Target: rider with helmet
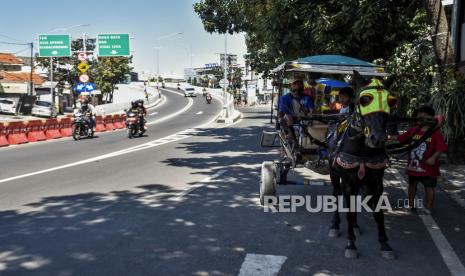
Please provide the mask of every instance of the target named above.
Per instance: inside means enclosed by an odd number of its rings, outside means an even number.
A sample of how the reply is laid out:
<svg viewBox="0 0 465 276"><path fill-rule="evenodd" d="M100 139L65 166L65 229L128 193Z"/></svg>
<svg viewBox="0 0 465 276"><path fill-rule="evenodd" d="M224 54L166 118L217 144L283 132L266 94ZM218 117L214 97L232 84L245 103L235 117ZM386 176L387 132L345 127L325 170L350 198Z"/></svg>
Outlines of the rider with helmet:
<svg viewBox="0 0 465 276"><path fill-rule="evenodd" d="M95 131L96 124L96 120L95 115L96 117L95 108L91 103L90 105L88 98L86 97L82 98L81 97L80 103L81 101L79 111L80 112L87 118L88 118L88 122L91 128Z"/></svg>
<svg viewBox="0 0 465 276"><path fill-rule="evenodd" d="M137 100L131 102L131 108L127 110L127 117L131 113L137 114L140 118L140 121L139 119L141 129L146 129L145 122L145 117L147 113L147 111L145 107L143 105L143 100Z"/></svg>
<svg viewBox="0 0 465 276"><path fill-rule="evenodd" d="M144 101L140 99L140 100L137 101L138 109L139 109L139 113L141 117L140 124L141 129L146 129L146 124L145 126L146 121L145 118L147 114L147 110L144 105Z"/></svg>

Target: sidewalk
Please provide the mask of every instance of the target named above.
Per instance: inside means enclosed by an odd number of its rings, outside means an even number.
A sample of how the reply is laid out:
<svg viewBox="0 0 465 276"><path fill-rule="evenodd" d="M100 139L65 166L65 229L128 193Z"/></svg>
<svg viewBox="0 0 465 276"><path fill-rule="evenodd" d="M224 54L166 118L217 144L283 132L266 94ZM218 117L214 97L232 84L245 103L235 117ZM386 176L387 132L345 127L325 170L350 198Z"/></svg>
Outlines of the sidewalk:
<svg viewBox="0 0 465 276"><path fill-rule="evenodd" d="M465 208L465 165L441 165L441 175L438 179L438 188L443 190L462 207ZM406 161L401 159L391 159L391 167L397 169L400 173L404 174Z"/></svg>
<svg viewBox="0 0 465 276"><path fill-rule="evenodd" d="M440 183L446 192L464 208L465 208L465 165L446 165L441 168L441 176L439 179Z"/></svg>

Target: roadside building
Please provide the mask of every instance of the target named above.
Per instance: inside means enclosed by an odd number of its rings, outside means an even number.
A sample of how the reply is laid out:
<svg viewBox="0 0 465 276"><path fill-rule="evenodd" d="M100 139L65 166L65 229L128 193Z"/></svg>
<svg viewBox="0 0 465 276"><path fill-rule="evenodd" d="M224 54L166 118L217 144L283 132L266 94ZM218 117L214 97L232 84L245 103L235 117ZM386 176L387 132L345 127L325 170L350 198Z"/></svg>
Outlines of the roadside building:
<svg viewBox="0 0 465 276"><path fill-rule="evenodd" d="M0 71L20 71L22 70L23 62L22 60L18 58L14 55L9 53L0 53Z"/></svg>
<svg viewBox="0 0 465 276"><path fill-rule="evenodd" d="M29 113L35 98L35 88L40 86L44 83L44 79L36 73L31 73L31 61L25 65L23 60L12 54L6 53L0 53L0 98L7 98L14 101L16 104L17 110L15 111L25 114Z"/></svg>

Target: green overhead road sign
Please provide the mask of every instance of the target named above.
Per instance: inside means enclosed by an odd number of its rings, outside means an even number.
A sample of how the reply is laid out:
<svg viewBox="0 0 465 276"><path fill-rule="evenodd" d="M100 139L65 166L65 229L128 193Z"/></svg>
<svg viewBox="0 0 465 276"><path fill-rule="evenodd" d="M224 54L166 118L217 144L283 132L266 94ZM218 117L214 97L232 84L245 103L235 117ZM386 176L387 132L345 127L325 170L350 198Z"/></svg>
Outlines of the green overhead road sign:
<svg viewBox="0 0 465 276"><path fill-rule="evenodd" d="M69 35L39 35L39 57L67 57L71 56L71 52L70 37Z"/></svg>
<svg viewBox="0 0 465 276"><path fill-rule="evenodd" d="M98 49L98 56L103 57L126 56L130 56L129 34L99 34L97 39Z"/></svg>

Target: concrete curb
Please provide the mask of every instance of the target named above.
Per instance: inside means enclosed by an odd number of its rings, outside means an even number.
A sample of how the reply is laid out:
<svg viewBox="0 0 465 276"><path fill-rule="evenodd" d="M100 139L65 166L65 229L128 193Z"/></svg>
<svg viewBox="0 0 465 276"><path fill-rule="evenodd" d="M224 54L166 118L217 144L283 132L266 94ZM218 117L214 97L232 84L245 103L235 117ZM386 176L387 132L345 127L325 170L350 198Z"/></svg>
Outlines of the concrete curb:
<svg viewBox="0 0 465 276"><path fill-rule="evenodd" d="M216 121L218 123L224 123L229 124L234 123L240 119L242 118L242 113L240 111L236 110L234 111L236 111L232 118L217 118ZM221 117L221 116L222 115L218 116Z"/></svg>

